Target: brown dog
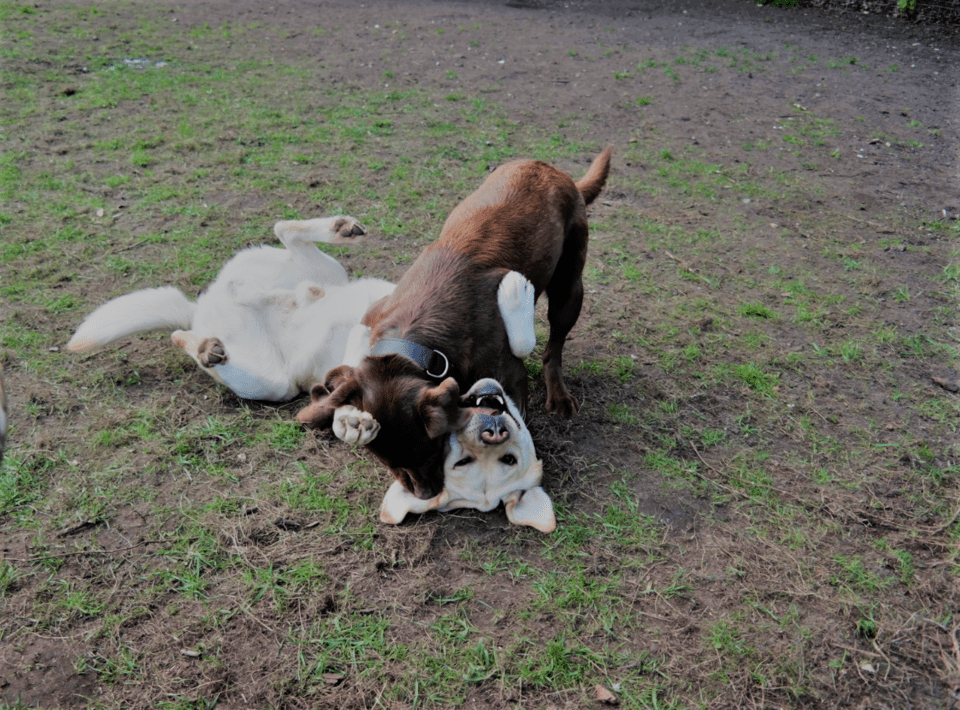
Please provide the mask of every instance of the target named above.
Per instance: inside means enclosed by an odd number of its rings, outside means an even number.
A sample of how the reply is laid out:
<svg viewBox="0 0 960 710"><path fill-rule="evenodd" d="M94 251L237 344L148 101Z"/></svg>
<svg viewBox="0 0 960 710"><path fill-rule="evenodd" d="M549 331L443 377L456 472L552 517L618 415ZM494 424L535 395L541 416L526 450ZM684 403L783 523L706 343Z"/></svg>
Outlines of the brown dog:
<svg viewBox="0 0 960 710"><path fill-rule="evenodd" d="M459 382L467 387L486 376L498 380L507 394L525 410L527 395L526 370L521 360L510 352L506 327L496 307L498 288L507 271L517 271L533 283L536 297L547 292L550 333L543 358L547 411L571 417L579 403L566 389L562 375L562 347L581 310L583 294L582 275L588 244L586 206L598 196L607 178L612 148L608 146L592 163L585 176L575 183L568 175L541 161L516 161L501 166L450 214L436 243L428 246L399 282L394 293L370 307L362 323L370 329L369 349L355 367L345 365L332 370L311 391L311 404L298 413L297 420L310 427L331 428L336 408L349 404L371 415L381 428L368 446L408 491L425 500L442 490L445 435L463 428L483 402L461 402Z"/></svg>

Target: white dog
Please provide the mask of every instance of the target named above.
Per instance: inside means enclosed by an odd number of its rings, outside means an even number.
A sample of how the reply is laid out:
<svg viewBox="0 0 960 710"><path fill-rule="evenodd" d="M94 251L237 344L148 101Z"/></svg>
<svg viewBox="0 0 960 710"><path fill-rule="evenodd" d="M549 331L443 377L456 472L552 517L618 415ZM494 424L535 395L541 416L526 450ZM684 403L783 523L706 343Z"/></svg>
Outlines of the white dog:
<svg viewBox="0 0 960 710"><path fill-rule="evenodd" d="M175 287L145 289L108 301L88 316L68 343L68 351L89 352L139 333L172 331L172 340L196 361L205 372L243 398L286 402L325 378L327 371L342 364L356 366L369 352L369 328L360 323L370 305L393 292L394 284L377 279L349 280L341 264L318 249L314 242L349 243L365 232L353 217L337 217L278 222L273 230L287 249L263 246L244 249L226 263L211 286L192 303ZM509 521L550 533L556 526L551 500L539 485L543 470L519 410L495 380L485 379L475 384L462 399L480 410L463 429L451 435L445 448L444 492L429 501L420 500L394 482L384 499L379 519L397 525L408 512L444 511L467 507L489 512L503 500ZM533 285L518 272L510 272L502 279L497 301L513 354L523 359L535 348ZM361 446L374 439L380 426L368 413L344 406L336 411L333 430L338 439Z"/></svg>
<svg viewBox="0 0 960 710"><path fill-rule="evenodd" d="M358 324L370 305L393 292L394 284L378 279L349 280L346 271L335 259L319 250L314 242L349 243L366 232L353 217L335 217L277 222L273 230L286 249L264 246L245 248L226 263L211 286L192 303L174 286L140 290L106 302L87 317L67 345L68 351L89 352L129 336L152 331L171 332L174 342L192 357L208 374L244 399L288 401L323 379L328 370L343 364L349 330Z"/></svg>

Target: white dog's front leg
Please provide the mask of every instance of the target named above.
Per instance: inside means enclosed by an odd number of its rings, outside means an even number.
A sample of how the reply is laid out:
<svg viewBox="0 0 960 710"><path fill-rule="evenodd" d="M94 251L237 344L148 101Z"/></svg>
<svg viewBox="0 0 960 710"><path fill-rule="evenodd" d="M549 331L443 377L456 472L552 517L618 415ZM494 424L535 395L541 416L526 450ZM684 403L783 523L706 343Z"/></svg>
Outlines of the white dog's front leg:
<svg viewBox="0 0 960 710"><path fill-rule="evenodd" d="M351 405L345 405L335 409L333 424L333 432L338 439L354 446L363 446L374 440L379 432L380 424L368 413L362 411Z"/></svg>
<svg viewBox="0 0 960 710"><path fill-rule="evenodd" d="M519 272L511 271L504 276L498 289L498 304L506 329L511 352L518 358L524 358L532 352L536 345L536 337L534 324L535 292L533 284Z"/></svg>
<svg viewBox="0 0 960 710"><path fill-rule="evenodd" d="M355 243L360 235L366 234L366 229L354 218L347 215L303 220L291 220L276 222L274 229L276 235L284 245L299 261L301 267L308 270L312 278L325 286L344 285L348 282L347 272L339 262L331 256L320 251L313 242L340 244Z"/></svg>

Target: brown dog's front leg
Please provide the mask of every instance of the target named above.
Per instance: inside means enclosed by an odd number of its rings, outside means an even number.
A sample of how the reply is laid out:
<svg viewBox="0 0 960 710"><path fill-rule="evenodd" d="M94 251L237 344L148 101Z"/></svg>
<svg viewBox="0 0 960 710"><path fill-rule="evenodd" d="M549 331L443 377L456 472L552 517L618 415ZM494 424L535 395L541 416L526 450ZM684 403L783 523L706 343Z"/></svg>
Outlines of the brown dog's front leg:
<svg viewBox="0 0 960 710"><path fill-rule="evenodd" d="M321 429L330 429L333 425L334 415L337 409L345 405L352 405L358 409L362 404L361 389L353 375L353 367L341 366L329 372L326 377L324 383L315 383L310 390L311 403L299 411L296 417L297 421L309 428Z"/></svg>

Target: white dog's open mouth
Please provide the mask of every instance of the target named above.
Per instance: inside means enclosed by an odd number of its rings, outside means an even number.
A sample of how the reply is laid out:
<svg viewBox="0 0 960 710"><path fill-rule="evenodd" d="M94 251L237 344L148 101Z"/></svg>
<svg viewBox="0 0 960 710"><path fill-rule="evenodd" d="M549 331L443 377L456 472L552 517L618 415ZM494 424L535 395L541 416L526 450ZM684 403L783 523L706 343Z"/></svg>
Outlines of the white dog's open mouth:
<svg viewBox="0 0 960 710"><path fill-rule="evenodd" d="M517 432L525 428L521 419L510 411L508 404L509 399L497 380L485 379L476 383L461 400L461 406L474 410L473 416L465 428L463 435L457 434L462 444L465 437L475 438L482 445L497 446L505 443Z"/></svg>
<svg viewBox="0 0 960 710"><path fill-rule="evenodd" d="M474 410L470 420L462 430L451 435L448 441L444 467L444 490L436 497L426 501L418 499L396 482L389 489L382 503L380 521L397 525L409 512L420 513L430 510L445 511L462 508L490 511L503 501L508 519L514 524L531 526L543 532L552 532L556 526L552 503L539 484L542 476L542 463L537 459L532 440L517 407L495 380L485 379L477 382L461 400L461 406Z"/></svg>

